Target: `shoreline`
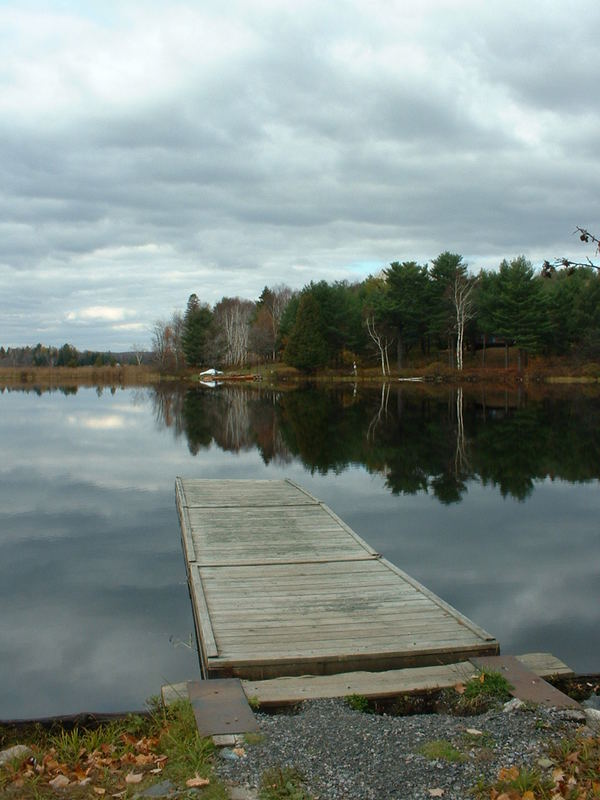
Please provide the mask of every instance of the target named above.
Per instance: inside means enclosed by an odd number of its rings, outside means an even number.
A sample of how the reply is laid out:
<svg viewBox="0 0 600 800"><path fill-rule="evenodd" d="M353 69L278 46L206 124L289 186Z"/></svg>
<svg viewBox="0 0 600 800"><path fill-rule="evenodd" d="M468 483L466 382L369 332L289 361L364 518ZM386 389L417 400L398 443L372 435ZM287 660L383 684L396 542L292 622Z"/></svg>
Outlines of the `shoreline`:
<svg viewBox="0 0 600 800"><path fill-rule="evenodd" d="M600 364L588 365L567 371L564 364L556 367L536 365L520 372L515 369L495 367L481 368L468 368L460 372L442 365L436 364L397 371L385 376L373 369L359 369L355 375L346 369L321 371L310 374L304 374L283 365L263 366L252 370L224 372L208 381L202 380L197 370L188 370L177 373L162 373L146 366L86 367L0 367L0 391L15 389L43 390L76 387L99 387L140 388L178 384L189 386L239 385L264 388L281 388L308 384L323 385L361 385L380 386L396 384L410 386L437 386L519 389L525 387L576 387L591 388L600 387Z"/></svg>

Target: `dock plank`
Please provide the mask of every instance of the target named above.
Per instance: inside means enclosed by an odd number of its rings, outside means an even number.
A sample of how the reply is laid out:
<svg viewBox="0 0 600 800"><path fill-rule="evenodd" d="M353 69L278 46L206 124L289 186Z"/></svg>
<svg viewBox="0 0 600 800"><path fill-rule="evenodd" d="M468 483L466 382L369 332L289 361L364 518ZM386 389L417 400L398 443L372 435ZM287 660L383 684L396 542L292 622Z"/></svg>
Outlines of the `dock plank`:
<svg viewBox="0 0 600 800"><path fill-rule="evenodd" d="M249 679L308 673L327 674L363 668L381 670L419 664L456 662L473 655L494 655L499 649L494 638L380 555L324 504L290 481L217 481L177 479L176 495L203 669L207 677L234 676Z"/></svg>
<svg viewBox="0 0 600 800"><path fill-rule="evenodd" d="M243 680L242 685L248 698L252 698L264 708L296 704L304 700L339 697L357 694L372 699L382 699L396 697L400 695L450 688L459 683L464 683L477 673L476 667L468 660L459 663L383 671L374 673L362 671L323 676L309 675L294 677L284 677L258 681ZM518 660L541 678L557 675L574 675L573 670L557 658L548 653L533 653L516 656Z"/></svg>
<svg viewBox="0 0 600 800"><path fill-rule="evenodd" d="M464 683L478 671L470 661L460 663L401 669L378 672L348 672L325 676L311 675L292 677L282 677L259 681L241 680L245 694L266 708L288 705L311 699L343 697L353 694L359 694L371 699L395 697L401 695L454 687L458 683ZM558 658L548 653L531 653L515 656L518 660L541 678L559 675L574 676L574 671ZM187 697L187 682L162 686L162 701L167 705L179 699Z"/></svg>

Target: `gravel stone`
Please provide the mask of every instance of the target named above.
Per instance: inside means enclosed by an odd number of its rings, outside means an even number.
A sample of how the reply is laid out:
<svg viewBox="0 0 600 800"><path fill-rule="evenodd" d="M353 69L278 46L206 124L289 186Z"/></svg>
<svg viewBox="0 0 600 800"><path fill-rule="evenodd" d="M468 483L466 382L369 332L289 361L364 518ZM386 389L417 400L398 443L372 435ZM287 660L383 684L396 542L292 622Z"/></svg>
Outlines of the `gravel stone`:
<svg viewBox="0 0 600 800"><path fill-rule="evenodd" d="M31 748L25 745L15 745L11 747L0 751L0 765L3 765L16 758L24 758L30 755L32 752Z"/></svg>
<svg viewBox="0 0 600 800"><path fill-rule="evenodd" d="M444 800L465 800L479 779L495 780L500 768L516 764L539 768L539 759L546 756L548 743L566 736L572 736L580 725L576 720L566 718L557 711L543 708L518 710L510 714L497 710L473 717L461 717L438 714L407 716L367 714L352 710L343 700L319 700L304 703L298 714L256 715L264 740L256 745L245 745L246 755L234 762L218 760L217 768L221 776L239 785L257 789L262 773L270 767L295 767L304 778L307 791L317 800L423 800L430 798L429 789L444 788ZM465 762L448 762L441 759L431 761L420 753L420 747L427 742L440 739L448 741L466 756ZM475 727L482 732L475 743L466 728Z"/></svg>

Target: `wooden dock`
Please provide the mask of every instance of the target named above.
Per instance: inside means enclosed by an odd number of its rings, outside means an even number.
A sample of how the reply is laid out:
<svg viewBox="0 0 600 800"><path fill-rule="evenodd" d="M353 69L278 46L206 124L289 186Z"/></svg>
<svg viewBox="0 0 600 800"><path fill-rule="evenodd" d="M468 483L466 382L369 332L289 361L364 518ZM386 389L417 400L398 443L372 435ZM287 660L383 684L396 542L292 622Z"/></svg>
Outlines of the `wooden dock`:
<svg viewBox="0 0 600 800"><path fill-rule="evenodd" d="M456 663L478 655L496 655L500 650L494 638L373 550L323 503L290 481L176 479L177 504L204 677L237 677L254 680L310 674L327 675L360 670L379 671L424 665Z"/></svg>

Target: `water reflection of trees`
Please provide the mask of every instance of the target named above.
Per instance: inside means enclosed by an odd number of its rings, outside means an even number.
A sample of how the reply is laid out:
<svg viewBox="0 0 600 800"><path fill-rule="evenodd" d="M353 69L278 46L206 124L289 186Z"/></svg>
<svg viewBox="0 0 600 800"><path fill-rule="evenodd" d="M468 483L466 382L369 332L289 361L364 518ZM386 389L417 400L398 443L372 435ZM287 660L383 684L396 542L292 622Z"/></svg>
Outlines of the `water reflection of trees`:
<svg viewBox="0 0 600 800"><path fill-rule="evenodd" d="M257 448L265 462L298 459L314 473L342 472L351 465L362 465L370 472L384 475L387 487L394 493L429 492L444 504L459 502L473 480L497 487L503 495L523 499L531 493L536 480L560 478L571 481L584 481L600 478L600 407L597 400L578 395L562 398L529 399L523 390L513 393L469 392L453 388L432 391L388 384L379 389L340 387L323 390L312 387L284 392L236 386L182 391L172 388L151 390L156 418L179 434L184 433L193 454L214 444L224 450L235 452Z"/></svg>
<svg viewBox="0 0 600 800"><path fill-rule="evenodd" d="M186 390L175 387L159 387L150 391L155 418L163 425L172 428L176 436L185 433L190 451L194 455L214 444L226 451L237 452L258 448L265 463L274 460L286 464L292 457L281 435L278 414L278 393L271 390L256 390L241 386L232 387L223 386L213 389L201 387Z"/></svg>

